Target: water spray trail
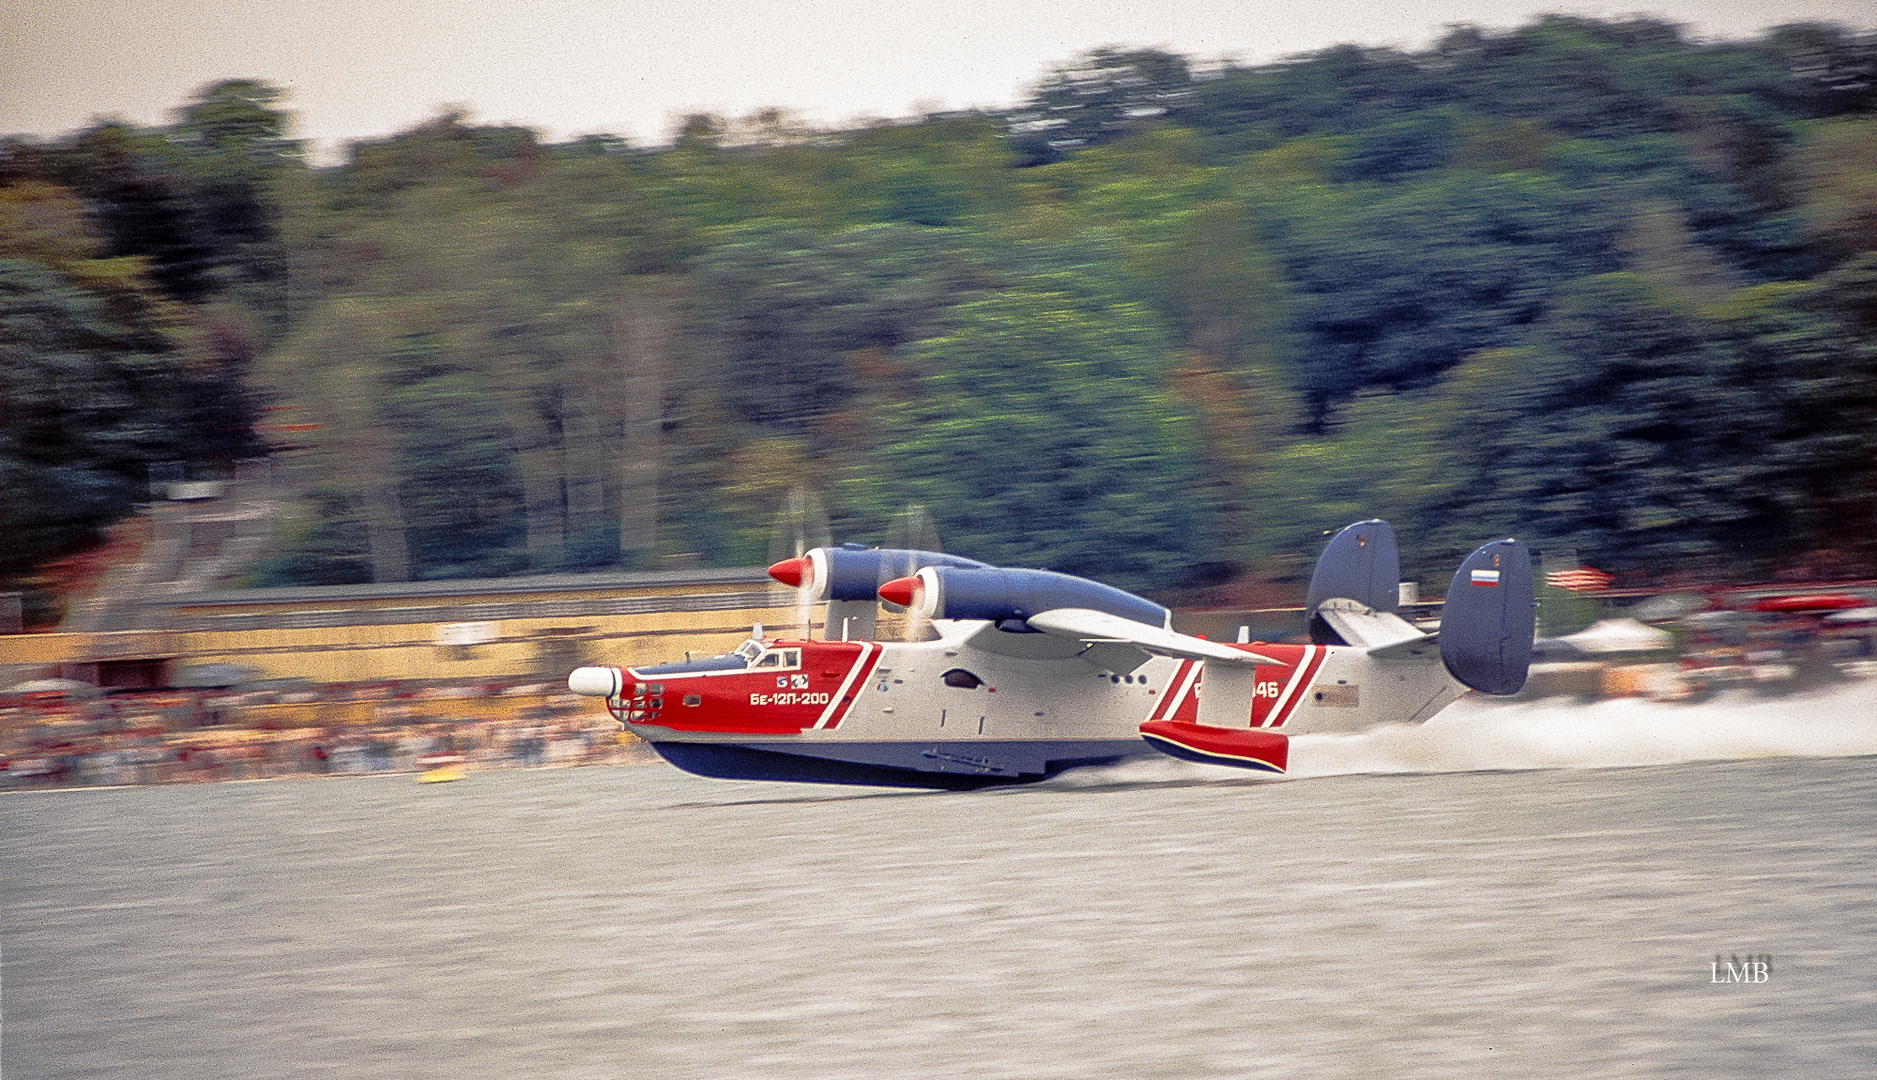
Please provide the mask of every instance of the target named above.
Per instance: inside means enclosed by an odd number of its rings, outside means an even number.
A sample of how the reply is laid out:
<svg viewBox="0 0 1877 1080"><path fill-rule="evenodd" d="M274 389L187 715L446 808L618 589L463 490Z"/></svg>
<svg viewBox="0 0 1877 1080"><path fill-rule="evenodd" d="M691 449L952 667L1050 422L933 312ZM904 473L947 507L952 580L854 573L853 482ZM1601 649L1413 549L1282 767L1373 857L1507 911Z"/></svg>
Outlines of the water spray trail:
<svg viewBox="0 0 1877 1080"><path fill-rule="evenodd" d="M1687 762L1797 756L1828 757L1877 755L1877 680L1865 680L1774 699L1733 693L1698 704L1670 704L1637 699L1613 699L1582 704L1555 698L1511 703L1471 694L1420 726L1392 724L1353 734L1301 734L1292 736L1288 777L1295 779L1351 774L1424 773L1561 768L1613 768ZM1104 783L1250 779L1257 775L1224 767L1146 757L1087 775Z"/></svg>
<svg viewBox="0 0 1877 1080"><path fill-rule="evenodd" d="M1421 772L1543 768L1598 768L1783 756L1853 756L1877 754L1877 681L1864 681L1773 699L1733 693L1699 704L1682 705L1623 698L1583 704L1552 699L1527 702L1498 702L1470 695L1421 726L1391 725L1352 735L1301 735L1292 740L1293 776L1316 776L1360 772Z"/></svg>

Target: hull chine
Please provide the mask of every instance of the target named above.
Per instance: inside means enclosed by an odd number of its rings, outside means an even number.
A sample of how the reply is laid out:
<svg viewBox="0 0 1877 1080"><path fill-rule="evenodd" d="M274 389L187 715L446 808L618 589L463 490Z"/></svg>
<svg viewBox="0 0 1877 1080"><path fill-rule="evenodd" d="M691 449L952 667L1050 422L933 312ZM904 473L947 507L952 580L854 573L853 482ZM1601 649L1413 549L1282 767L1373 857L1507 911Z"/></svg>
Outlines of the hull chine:
<svg viewBox="0 0 1877 1080"><path fill-rule="evenodd" d="M1154 752L1141 740L1107 740L1050 744L1020 743L972 744L890 743L823 744L814 746L657 740L650 744L669 763L692 774L716 778L948 790L974 790L993 786L1027 784L1047 779L1069 769L1107 765Z"/></svg>

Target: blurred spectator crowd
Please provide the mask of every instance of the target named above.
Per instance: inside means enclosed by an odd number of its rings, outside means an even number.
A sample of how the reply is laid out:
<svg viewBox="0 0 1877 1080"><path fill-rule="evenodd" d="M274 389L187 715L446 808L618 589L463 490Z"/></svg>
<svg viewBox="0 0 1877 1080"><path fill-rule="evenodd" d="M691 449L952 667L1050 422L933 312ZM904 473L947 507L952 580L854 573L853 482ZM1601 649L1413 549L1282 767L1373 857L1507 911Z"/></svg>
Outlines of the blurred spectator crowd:
<svg viewBox="0 0 1877 1080"><path fill-rule="evenodd" d="M618 723L592 701L543 686L338 686L320 689L226 691L222 690L102 691L57 680L0 694L0 790L263 779L282 777L426 772L451 765L471 770L631 763L649 759L649 747L620 731Z"/></svg>
<svg viewBox="0 0 1877 1080"><path fill-rule="evenodd" d="M1541 638L1535 643L1532 672L1523 695L1642 696L1663 700L1696 701L1734 689L1776 695L1850 679L1877 677L1877 598L1869 588L1844 591L1725 597L1667 593L1628 602L1606 600L1592 606L1603 618L1573 633Z"/></svg>

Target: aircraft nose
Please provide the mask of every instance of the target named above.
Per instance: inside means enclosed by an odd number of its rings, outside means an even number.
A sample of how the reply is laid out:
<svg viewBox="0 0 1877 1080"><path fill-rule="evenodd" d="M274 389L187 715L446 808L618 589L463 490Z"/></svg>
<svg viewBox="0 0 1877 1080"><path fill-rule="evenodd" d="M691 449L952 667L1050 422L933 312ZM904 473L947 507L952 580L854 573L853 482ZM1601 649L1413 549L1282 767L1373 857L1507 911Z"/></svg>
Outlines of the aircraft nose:
<svg viewBox="0 0 1877 1080"><path fill-rule="evenodd" d="M811 561L805 556L781 561L769 567L767 573L773 579L790 587L800 587L804 579L811 576Z"/></svg>
<svg viewBox="0 0 1877 1080"><path fill-rule="evenodd" d="M593 666L574 669L568 676L567 684L570 691L579 695L610 698L620 696L624 685L622 672L618 668Z"/></svg>

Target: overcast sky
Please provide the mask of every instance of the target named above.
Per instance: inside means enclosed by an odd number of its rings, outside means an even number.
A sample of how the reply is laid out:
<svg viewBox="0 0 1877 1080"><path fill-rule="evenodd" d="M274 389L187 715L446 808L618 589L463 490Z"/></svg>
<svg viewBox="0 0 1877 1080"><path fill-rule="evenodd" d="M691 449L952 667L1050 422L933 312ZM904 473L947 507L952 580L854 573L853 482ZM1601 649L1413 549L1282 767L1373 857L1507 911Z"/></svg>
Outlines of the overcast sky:
<svg viewBox="0 0 1877 1080"><path fill-rule="evenodd" d="M223 78L254 77L285 88L299 128L329 159L347 139L380 136L408 128L448 106L465 105L474 121L527 124L555 140L602 131L647 143L667 140L678 117L701 110L734 116L777 105L821 126L942 109L1011 104L1049 70L1088 48L1112 44L1166 48L1197 60L1265 61L1342 42L1421 48L1455 22L1507 29L1548 10L1614 18L1640 10L1687 25L1698 37L1744 38L1785 21L1824 20L1867 29L1876 21L1869 0L1658 0L1645 9L1626 3L1527 3L1522 0L1178 0L980 0L912 4L865 0L661 0L0 0L0 134L56 135L81 128L96 117L119 116L142 125L159 123L197 87Z"/></svg>

